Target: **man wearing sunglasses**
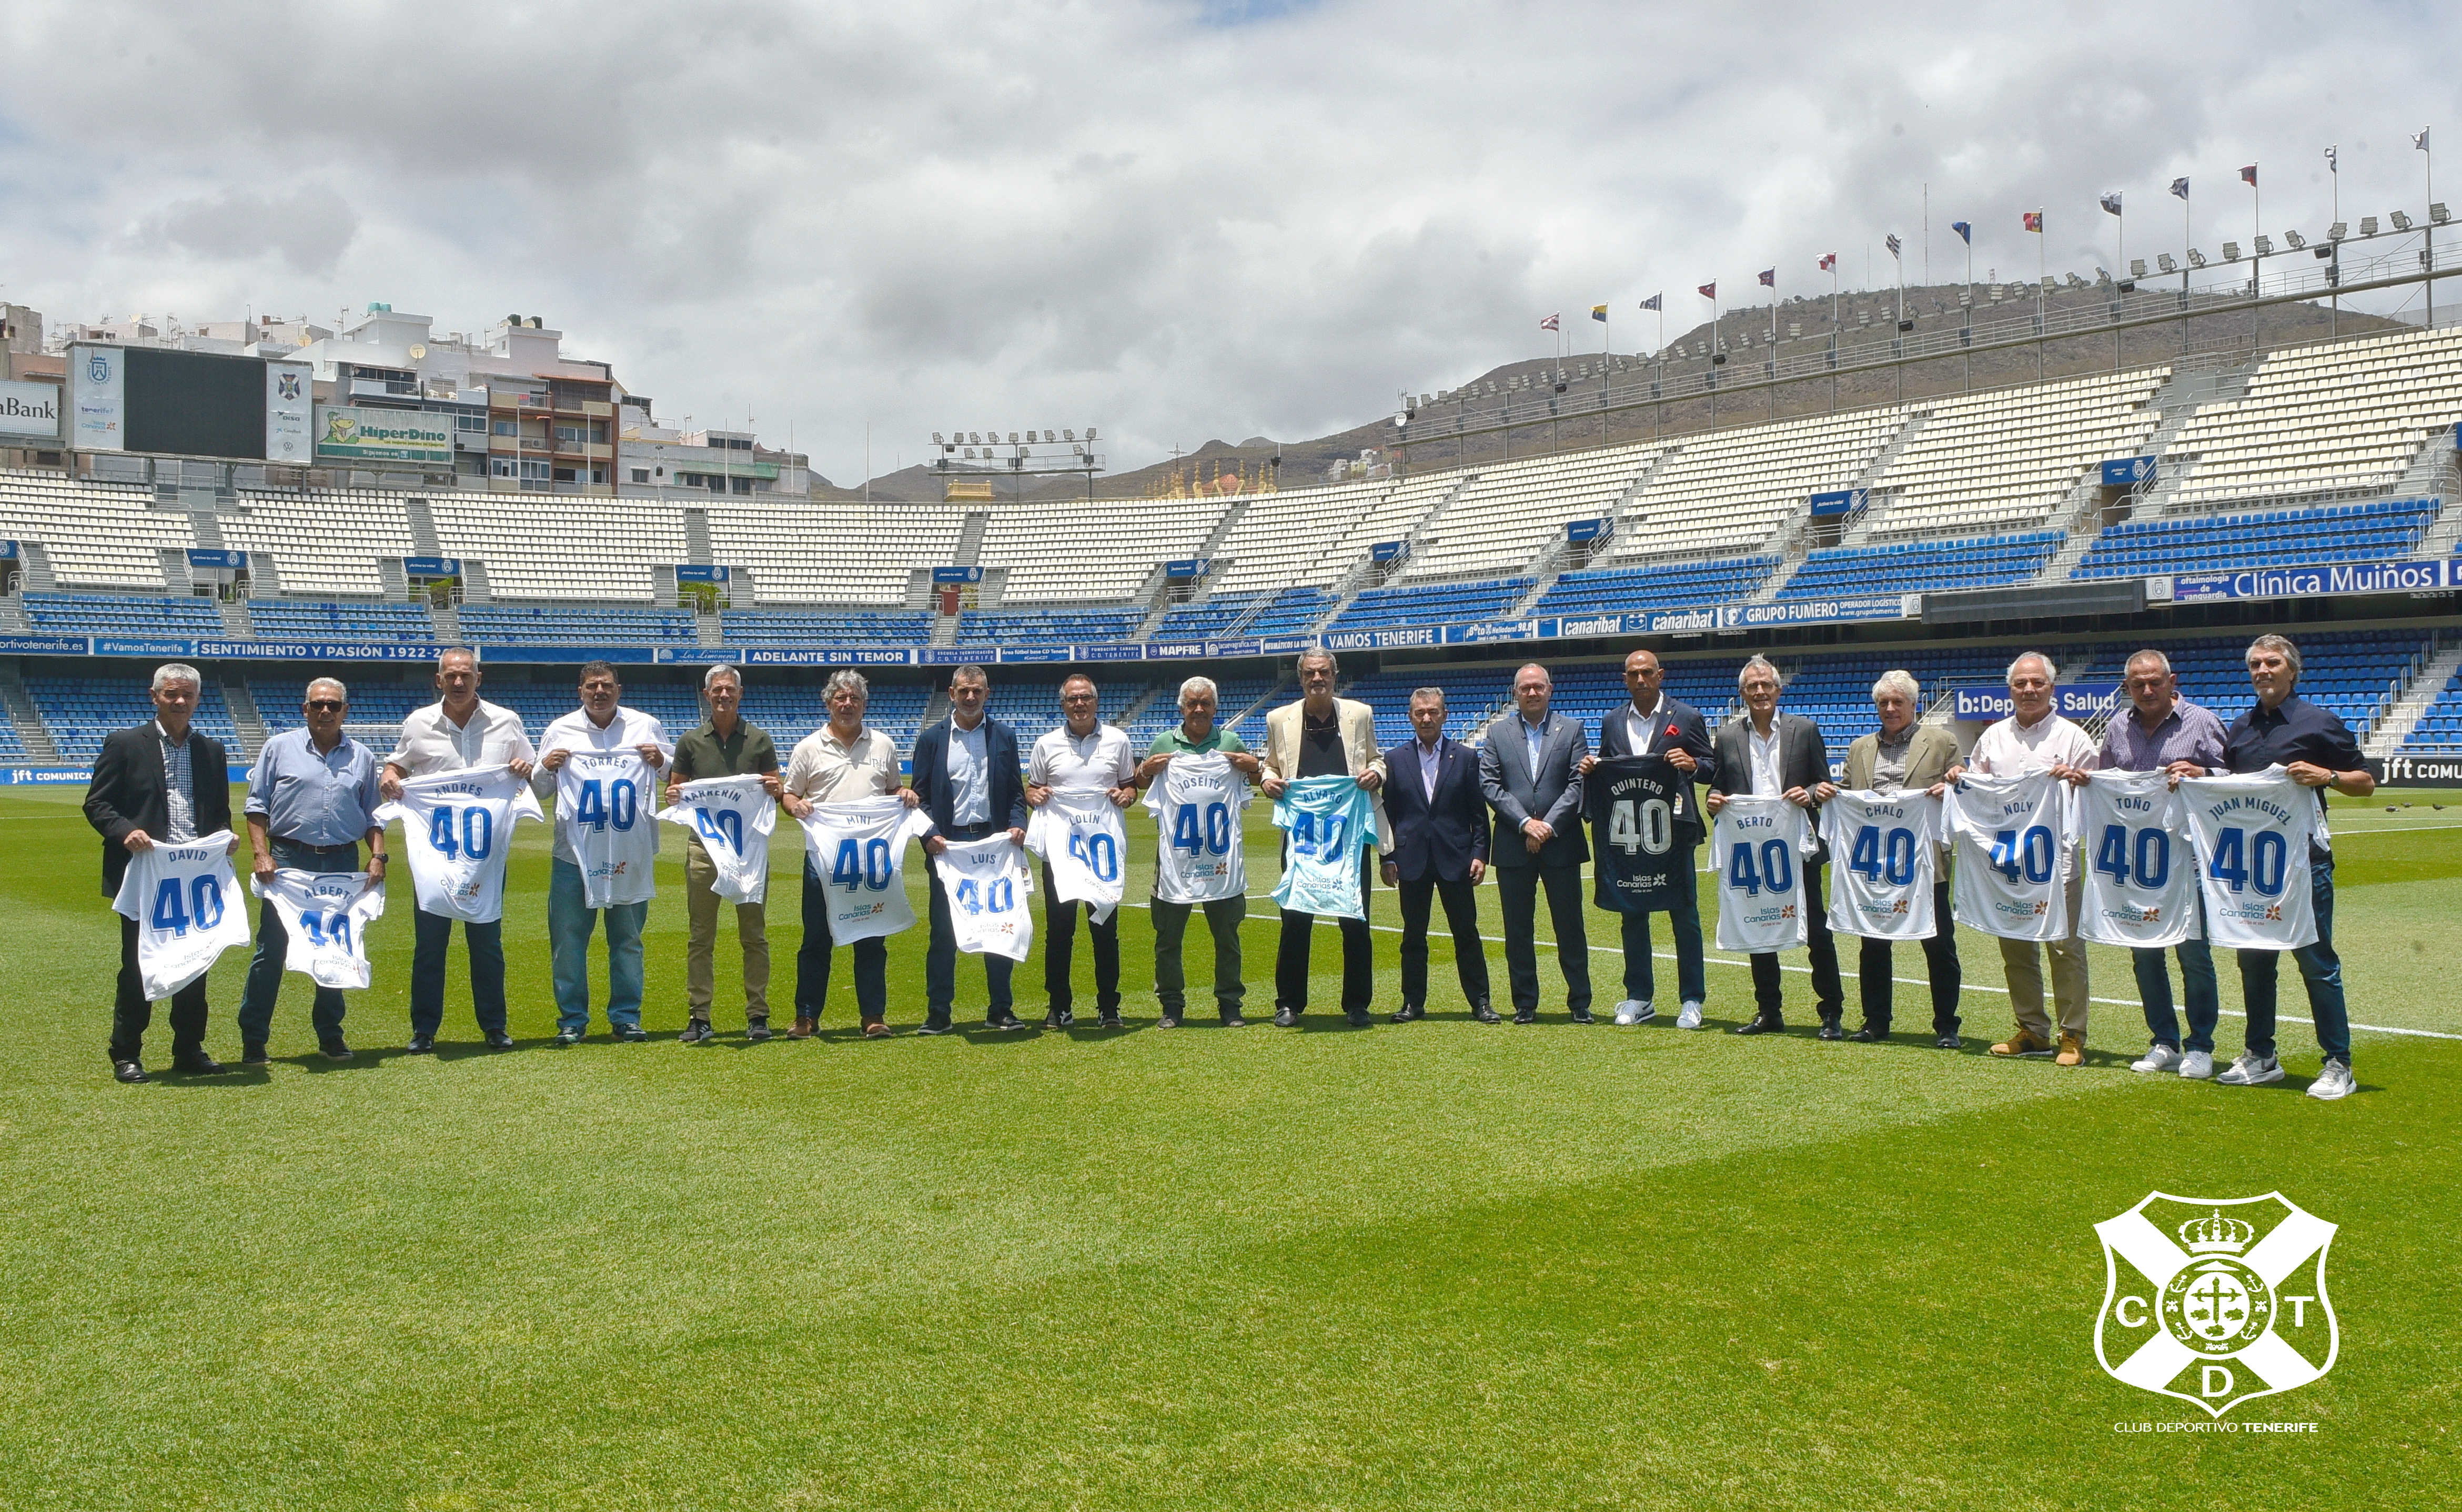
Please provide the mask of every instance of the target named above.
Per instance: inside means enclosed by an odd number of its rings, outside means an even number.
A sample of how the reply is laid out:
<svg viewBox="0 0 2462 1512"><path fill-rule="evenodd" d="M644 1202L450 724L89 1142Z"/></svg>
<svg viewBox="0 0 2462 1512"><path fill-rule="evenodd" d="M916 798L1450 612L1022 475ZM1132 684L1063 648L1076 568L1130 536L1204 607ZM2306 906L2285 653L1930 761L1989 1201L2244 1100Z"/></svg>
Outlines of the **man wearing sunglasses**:
<svg viewBox="0 0 2462 1512"><path fill-rule="evenodd" d="M320 677L309 683L302 702L305 726L282 731L268 740L250 775L245 812L256 877L270 883L277 869L321 874L359 872L359 843L369 844L369 887L380 886L386 872L385 828L371 816L381 801L377 753L344 732L348 691L339 680ZM246 1066L268 1062L267 1042L288 954L288 934L271 897L262 899L255 950L237 1014ZM346 1060L352 1055L342 1033L345 1002L339 988L316 986L311 1023L326 1057Z"/></svg>

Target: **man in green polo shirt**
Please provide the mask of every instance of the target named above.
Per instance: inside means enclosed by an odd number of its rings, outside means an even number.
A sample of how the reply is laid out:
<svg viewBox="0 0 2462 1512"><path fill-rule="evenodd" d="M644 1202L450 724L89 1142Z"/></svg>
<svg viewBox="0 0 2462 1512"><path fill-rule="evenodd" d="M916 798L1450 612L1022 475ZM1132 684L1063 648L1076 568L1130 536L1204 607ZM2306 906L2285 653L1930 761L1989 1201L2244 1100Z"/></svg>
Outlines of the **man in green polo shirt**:
<svg viewBox="0 0 2462 1512"><path fill-rule="evenodd" d="M741 718L742 680L735 667L717 663L703 675L702 693L710 717L676 743L667 799L673 805L683 783L702 779L758 774L773 800L783 793L774 741L766 731ZM714 990L714 945L721 899L715 891L716 869L700 836L687 827L686 888L689 918L687 962L688 1025L680 1038L685 1043L700 1043L713 1037L710 1016ZM743 960L748 1040L769 1040L767 995L770 968L764 902L735 904Z"/></svg>
<svg viewBox="0 0 2462 1512"><path fill-rule="evenodd" d="M1202 907L1215 946L1214 992L1223 1025L1244 1026L1242 966L1240 931L1247 907L1238 815L1234 810L1220 847L1183 858L1172 846L1171 820L1166 817L1155 893L1150 903L1155 948L1155 987L1161 1009L1159 1027L1178 1026L1186 1005L1182 944L1191 910ZM1163 779L1175 756L1219 752L1241 776L1254 783L1261 766L1237 734L1215 724L1220 695L1211 680L1195 676L1182 684L1178 700L1183 724L1157 736L1134 776L1142 788ZM1169 803L1159 796L1149 803Z"/></svg>

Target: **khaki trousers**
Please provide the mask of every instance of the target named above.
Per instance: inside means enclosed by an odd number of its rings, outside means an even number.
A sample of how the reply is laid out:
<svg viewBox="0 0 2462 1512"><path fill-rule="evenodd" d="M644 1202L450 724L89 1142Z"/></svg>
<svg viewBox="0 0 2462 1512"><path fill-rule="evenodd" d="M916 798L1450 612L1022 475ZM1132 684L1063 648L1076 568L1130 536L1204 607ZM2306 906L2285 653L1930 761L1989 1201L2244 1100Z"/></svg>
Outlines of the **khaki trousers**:
<svg viewBox="0 0 2462 1512"><path fill-rule="evenodd" d="M2083 898L2083 870L2073 870L2066 882L2067 907L2071 927L2067 939L2041 943L2050 959L2055 1005L2058 1011L2061 1030L2085 1041L2088 1016L2088 965L2084 945L2075 934ZM2055 1039L2043 1004L2043 974L2037 941L2001 938L1998 941L2017 1024L2048 1043Z"/></svg>
<svg viewBox="0 0 2462 1512"><path fill-rule="evenodd" d="M690 1016L705 1020L710 1014L714 991L714 948L721 899L715 892L716 868L698 835L687 834L686 882L689 920L687 961L687 998ZM766 907L764 903L735 904L737 928L741 944L747 1019L766 1019L768 1013L767 993L770 975L769 949L766 935Z"/></svg>

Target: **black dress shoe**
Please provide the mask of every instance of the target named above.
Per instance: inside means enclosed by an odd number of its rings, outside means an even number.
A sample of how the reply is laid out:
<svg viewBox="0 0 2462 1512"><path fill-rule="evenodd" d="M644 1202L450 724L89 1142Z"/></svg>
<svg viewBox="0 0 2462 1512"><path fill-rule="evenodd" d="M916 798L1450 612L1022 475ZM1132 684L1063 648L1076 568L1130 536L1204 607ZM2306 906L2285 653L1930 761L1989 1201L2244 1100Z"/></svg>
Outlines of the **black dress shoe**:
<svg viewBox="0 0 2462 1512"><path fill-rule="evenodd" d="M1530 1025L1538 1022L1538 1014L1535 1007L1516 1008L1512 1022L1518 1025Z"/></svg>
<svg viewBox="0 0 2462 1512"><path fill-rule="evenodd" d="M1407 1023L1424 1019L1427 1016L1423 1007L1406 1004L1390 1016L1390 1021L1396 1024Z"/></svg>
<svg viewBox="0 0 2462 1512"><path fill-rule="evenodd" d="M1181 1020L1177 1014L1165 1013L1159 1017L1156 1026L1160 1028L1174 1028L1181 1026Z"/></svg>
<svg viewBox="0 0 2462 1512"><path fill-rule="evenodd" d="M334 1061L347 1061L354 1058L354 1053L345 1042L339 1039L324 1041L320 1046L320 1052L328 1059Z"/></svg>
<svg viewBox="0 0 2462 1512"><path fill-rule="evenodd" d="M1837 1020L1823 1020L1817 1033L1817 1038L1824 1041L1840 1041L1846 1038L1845 1032Z"/></svg>
<svg viewBox="0 0 2462 1512"><path fill-rule="evenodd" d="M489 1048L503 1049L515 1048L513 1038L503 1028L485 1031L485 1042Z"/></svg>
<svg viewBox="0 0 2462 1512"><path fill-rule="evenodd" d="M1282 1027L1292 1027L1298 1025L1301 1014L1296 1010L1286 1006L1278 1006L1273 1016L1273 1025Z"/></svg>
<svg viewBox="0 0 2462 1512"><path fill-rule="evenodd" d="M406 1054L421 1054L434 1052L435 1045L434 1036L425 1034L416 1034L407 1042Z"/></svg>
<svg viewBox="0 0 2462 1512"><path fill-rule="evenodd" d="M1242 1014L1235 1012L1221 1014L1221 1025L1225 1027L1242 1027L1247 1026L1247 1021Z"/></svg>
<svg viewBox="0 0 2462 1512"><path fill-rule="evenodd" d="M1125 1026L1117 1009L1103 1011L1098 1022L1098 1027L1106 1029L1119 1029Z"/></svg>
<svg viewBox="0 0 2462 1512"><path fill-rule="evenodd" d="M1731 1032L1740 1035L1757 1035L1782 1031L1784 1026L1782 1019L1774 1015L1760 1015L1734 1028Z"/></svg>
<svg viewBox="0 0 2462 1512"><path fill-rule="evenodd" d="M117 1081L127 1084L138 1084L147 1082L149 1078L140 1063L133 1061L114 1062L114 1076Z"/></svg>
<svg viewBox="0 0 2462 1512"><path fill-rule="evenodd" d="M1860 1043L1871 1043L1885 1041L1890 1033L1888 1024L1868 1023L1846 1036L1849 1041Z"/></svg>
<svg viewBox="0 0 2462 1512"><path fill-rule="evenodd" d="M186 1055L175 1057L173 1064L174 1069L186 1074L215 1074L224 1072L228 1069L211 1057L209 1053L201 1049Z"/></svg>
<svg viewBox="0 0 2462 1512"><path fill-rule="evenodd" d="M1480 1003L1473 1005L1471 1015L1476 1022L1486 1024L1496 1024L1501 1021L1490 1004Z"/></svg>
<svg viewBox="0 0 2462 1512"><path fill-rule="evenodd" d="M1571 1010L1570 1016L1571 1022L1578 1025L1593 1025L1597 1022L1588 1008Z"/></svg>
<svg viewBox="0 0 2462 1512"><path fill-rule="evenodd" d="M1371 1012L1365 1008L1346 1010L1346 1016L1350 1027L1363 1028L1371 1026L1373 1021Z"/></svg>
<svg viewBox="0 0 2462 1512"><path fill-rule="evenodd" d="M263 1043L244 1045L241 1062L242 1066L262 1066L270 1064L270 1058L267 1048Z"/></svg>
<svg viewBox="0 0 2462 1512"><path fill-rule="evenodd" d="M1939 1036L1935 1043L1937 1048L1954 1051L1962 1049L1963 1040L1958 1034L1951 1033Z"/></svg>

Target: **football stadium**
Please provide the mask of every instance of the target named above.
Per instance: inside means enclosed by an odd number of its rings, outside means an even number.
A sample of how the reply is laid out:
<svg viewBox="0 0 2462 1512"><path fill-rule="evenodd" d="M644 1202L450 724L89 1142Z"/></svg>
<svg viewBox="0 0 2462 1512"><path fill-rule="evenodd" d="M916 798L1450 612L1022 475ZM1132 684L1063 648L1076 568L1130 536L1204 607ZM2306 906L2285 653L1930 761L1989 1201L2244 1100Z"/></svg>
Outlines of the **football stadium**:
<svg viewBox="0 0 2462 1512"><path fill-rule="evenodd" d="M1318 438L1157 456L1093 426L932 430L920 464L841 486L776 436L674 416L535 314L464 333L375 300L338 319L69 319L10 303L0 383L0 934L20 975L0 1065L10 1165L0 1503L30 1507L2426 1507L2462 1502L2451 1310L2462 999L2436 962L2462 892L2462 356L2447 206L2338 182L2244 234L2137 232L2112 266L1850 288L1739 272L1669 339L1677 294L1544 316L1510 356Z"/></svg>

